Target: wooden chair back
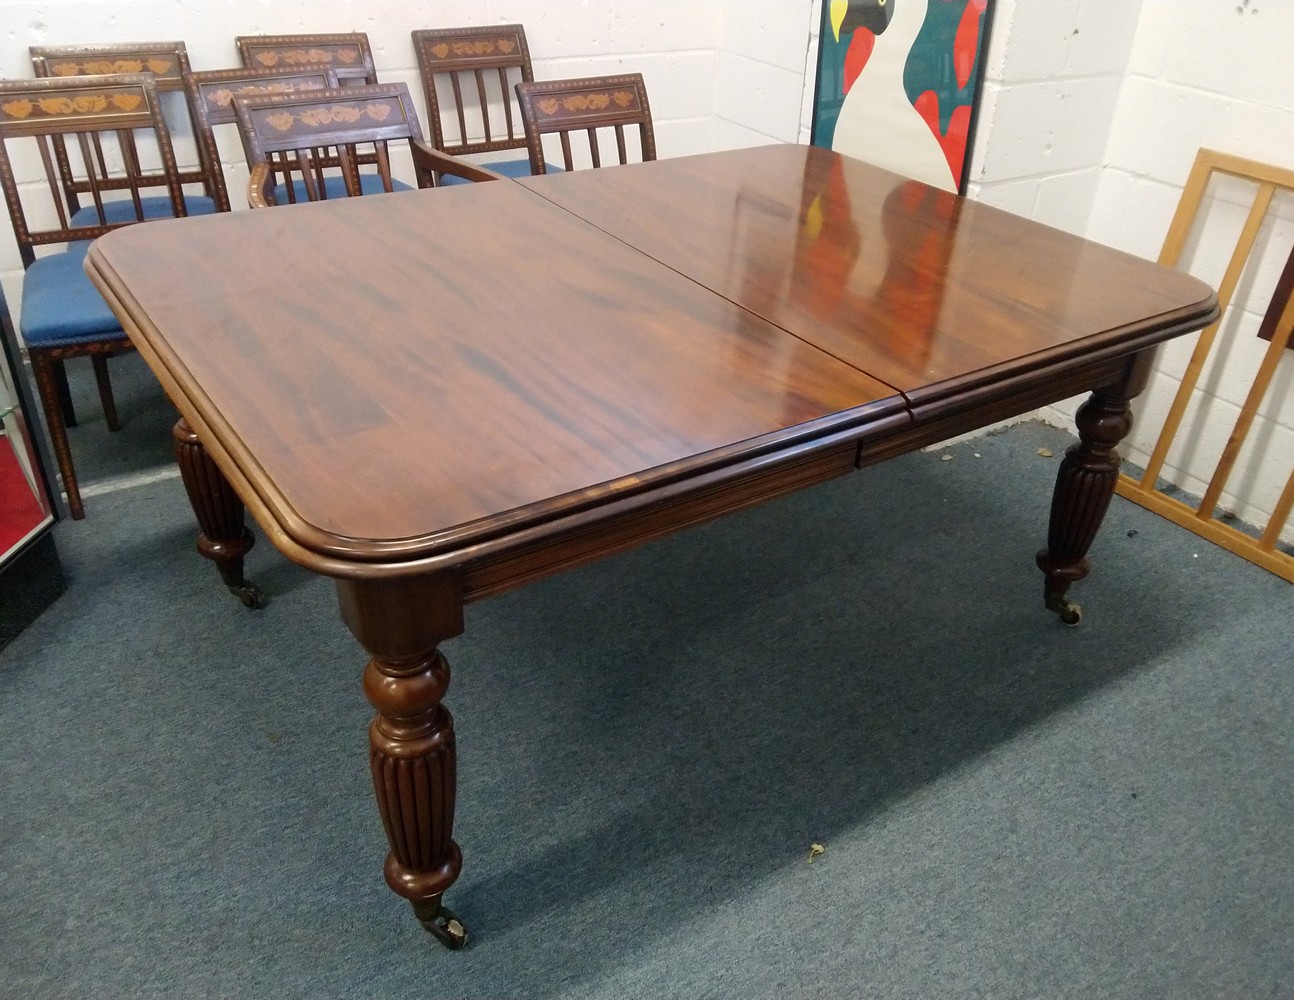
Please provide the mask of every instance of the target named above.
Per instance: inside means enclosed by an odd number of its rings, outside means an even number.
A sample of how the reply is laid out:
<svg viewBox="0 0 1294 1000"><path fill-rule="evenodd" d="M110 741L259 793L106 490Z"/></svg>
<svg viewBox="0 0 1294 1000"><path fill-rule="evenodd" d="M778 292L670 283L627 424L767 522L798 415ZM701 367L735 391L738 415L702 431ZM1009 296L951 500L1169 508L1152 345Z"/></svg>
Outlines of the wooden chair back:
<svg viewBox="0 0 1294 1000"><path fill-rule="evenodd" d="M35 77L62 79L91 75L148 73L152 75L159 94L184 93L184 75L190 71L187 50L184 41L162 41L158 42L29 47ZM216 187L222 185L218 161L209 161L197 138L195 123L185 114L183 98L172 101L162 98L168 113L168 129L173 143L194 136L197 166L179 171L182 184L201 184L206 195L216 200ZM78 196L90 193L69 176L63 175L70 203L78 205Z"/></svg>
<svg viewBox="0 0 1294 1000"><path fill-rule="evenodd" d="M412 149L425 143L407 85L399 84L344 86L328 90L254 96L234 96L233 105L243 134L250 169L249 200L254 208L276 203L271 190L280 185L293 203L303 191L308 201L323 200L340 189L327 181L340 175L345 197L364 194L360 166L371 160L382 191L393 191L389 143L406 140ZM418 171L419 187L434 183Z"/></svg>
<svg viewBox="0 0 1294 1000"><path fill-rule="evenodd" d="M185 88L196 135L208 161L220 167L222 160L216 141L215 127L221 125L238 126L234 106L234 97L332 89L338 86L338 80L330 68L302 69L291 68L257 69L235 68L185 73ZM231 206L222 168L216 171L219 182L215 196L219 211L229 211Z"/></svg>
<svg viewBox="0 0 1294 1000"><path fill-rule="evenodd" d="M548 172L543 137L553 133L559 137L564 169L569 171L578 166L572 152L571 133L582 132L587 134L589 165L599 168L602 164L601 130L613 131L619 164L629 163L626 129L637 126L640 160L654 160L656 155L651 114L642 74L521 83L516 85L526 133L532 173L541 174Z"/></svg>
<svg viewBox="0 0 1294 1000"><path fill-rule="evenodd" d="M534 81L524 28L520 23L482 27L415 30L411 35L420 73L434 147L452 155L527 149L527 142L514 88L517 83Z"/></svg>
<svg viewBox="0 0 1294 1000"><path fill-rule="evenodd" d="M120 226L145 220L142 198L149 189L165 188L174 217L186 215L181 176L160 106L155 80L150 74L124 74L0 82L0 178L24 267L34 263L36 247L92 239ZM104 211L105 193L129 194L125 201L134 211L123 221L109 221ZM94 207L95 224L74 227L72 221L82 196ZM45 185L32 182L42 167Z"/></svg>
<svg viewBox="0 0 1294 1000"><path fill-rule="evenodd" d="M331 69L341 84L375 84L379 82L367 33L361 32L351 33L237 36L235 40L242 64L247 68L266 69L287 68L298 69Z"/></svg>

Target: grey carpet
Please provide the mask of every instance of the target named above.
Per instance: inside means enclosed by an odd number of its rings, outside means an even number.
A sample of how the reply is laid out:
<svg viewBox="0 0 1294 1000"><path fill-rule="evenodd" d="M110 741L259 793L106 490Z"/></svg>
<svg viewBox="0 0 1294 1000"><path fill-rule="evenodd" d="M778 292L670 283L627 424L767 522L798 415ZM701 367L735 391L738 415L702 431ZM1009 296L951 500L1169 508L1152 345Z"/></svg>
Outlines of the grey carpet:
<svg viewBox="0 0 1294 1000"><path fill-rule="evenodd" d="M1288 996L1294 988L1294 694L1290 585L1118 499L1093 552L1097 569L1076 590L1088 617L1073 631L1043 612L1033 554L1043 538L1049 489L1066 435L1033 423L936 454L917 454L468 608L468 633L447 645L460 752L459 840L467 862L449 900L470 924L472 944L455 955L432 943L380 878L384 841L368 783L360 652L337 619L330 585L287 563L261 540L248 567L273 600L262 613L243 610L192 550L191 514L174 479L95 497L86 521L57 528L70 590L0 657L0 995L16 997L277 997Z"/></svg>

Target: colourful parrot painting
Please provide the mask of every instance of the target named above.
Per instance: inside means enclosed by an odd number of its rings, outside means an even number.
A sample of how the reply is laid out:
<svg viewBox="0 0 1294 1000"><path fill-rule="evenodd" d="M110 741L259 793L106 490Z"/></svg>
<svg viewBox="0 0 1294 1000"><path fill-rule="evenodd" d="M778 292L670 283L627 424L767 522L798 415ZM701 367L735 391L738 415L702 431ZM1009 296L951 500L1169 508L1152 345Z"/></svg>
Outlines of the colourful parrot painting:
<svg viewBox="0 0 1294 1000"><path fill-rule="evenodd" d="M813 144L831 148L950 191L961 191L989 25L991 0L825 0L813 135Z"/></svg>

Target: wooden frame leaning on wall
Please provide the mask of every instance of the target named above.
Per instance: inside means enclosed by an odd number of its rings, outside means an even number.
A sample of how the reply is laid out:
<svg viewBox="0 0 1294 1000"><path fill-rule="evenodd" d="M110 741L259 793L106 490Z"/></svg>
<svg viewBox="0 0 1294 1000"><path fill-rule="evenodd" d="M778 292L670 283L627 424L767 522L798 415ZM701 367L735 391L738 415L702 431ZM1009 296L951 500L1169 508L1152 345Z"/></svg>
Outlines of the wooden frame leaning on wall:
<svg viewBox="0 0 1294 1000"><path fill-rule="evenodd" d="M1189 405L1199 399L1201 375L1218 345L1218 331L1228 319L1231 302L1253 254L1279 191L1294 192L1294 171L1208 149L1199 150L1157 261L1176 268L1196 227L1211 179L1220 174L1251 182L1255 187L1253 199L1218 290L1221 318L1201 332L1143 474L1137 479L1121 474L1116 489L1118 493L1279 576L1294 583L1294 555L1279 539L1294 507L1294 468L1290 473L1265 526L1254 534L1237 524L1223 504L1246 502L1228 491L1242 451L1290 342L1294 321L1294 251L1270 300L1257 335L1269 342L1199 504L1194 507L1158 487L1160 477Z"/></svg>

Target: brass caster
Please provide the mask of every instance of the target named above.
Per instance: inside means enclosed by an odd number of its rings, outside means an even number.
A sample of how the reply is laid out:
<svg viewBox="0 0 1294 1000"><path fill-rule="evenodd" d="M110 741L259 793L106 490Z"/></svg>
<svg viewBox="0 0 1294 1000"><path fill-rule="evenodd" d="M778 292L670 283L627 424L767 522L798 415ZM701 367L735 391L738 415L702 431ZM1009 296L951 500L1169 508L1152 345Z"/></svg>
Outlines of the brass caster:
<svg viewBox="0 0 1294 1000"><path fill-rule="evenodd" d="M460 950L467 944L468 934L466 927L452 911L442 905L435 916L428 919L419 919L422 926L445 946L451 950Z"/></svg>
<svg viewBox="0 0 1294 1000"><path fill-rule="evenodd" d="M256 585L248 582L237 585L229 585L228 589L244 606L250 609L260 609L265 607L268 602L263 592Z"/></svg>
<svg viewBox="0 0 1294 1000"><path fill-rule="evenodd" d="M1045 596L1045 604L1047 609L1057 614L1063 624L1074 628L1081 622L1083 614L1081 605L1069 600L1062 594L1047 592Z"/></svg>

